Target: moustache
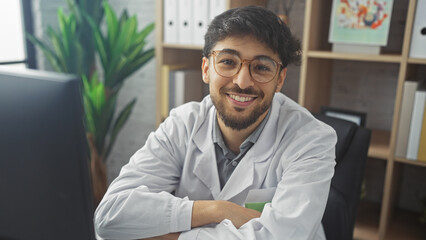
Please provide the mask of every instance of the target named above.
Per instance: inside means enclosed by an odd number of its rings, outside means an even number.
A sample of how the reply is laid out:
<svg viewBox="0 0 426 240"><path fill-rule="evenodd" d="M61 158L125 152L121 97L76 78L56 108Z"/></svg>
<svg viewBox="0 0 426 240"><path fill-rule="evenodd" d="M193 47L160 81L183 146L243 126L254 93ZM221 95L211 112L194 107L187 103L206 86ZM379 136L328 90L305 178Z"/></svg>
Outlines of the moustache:
<svg viewBox="0 0 426 240"><path fill-rule="evenodd" d="M242 89L237 85L232 86L234 87L228 88L222 88L220 91L220 93L225 94L228 92L232 92L240 94L255 95L257 95L261 97L264 97L264 93L261 91L256 91L253 87L245 88L247 89Z"/></svg>

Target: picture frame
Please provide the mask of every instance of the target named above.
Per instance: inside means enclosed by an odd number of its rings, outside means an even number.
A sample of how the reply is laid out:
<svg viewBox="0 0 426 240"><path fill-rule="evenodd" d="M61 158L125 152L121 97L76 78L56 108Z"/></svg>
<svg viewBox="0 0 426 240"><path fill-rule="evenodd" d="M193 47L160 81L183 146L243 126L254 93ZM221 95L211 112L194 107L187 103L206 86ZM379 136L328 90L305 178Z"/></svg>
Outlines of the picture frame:
<svg viewBox="0 0 426 240"><path fill-rule="evenodd" d="M337 0L333 0L331 15L329 37L329 42L333 43L366 45L383 46L387 45L392 11L393 4L393 0L380 0L376 1L362 0L353 0L347 1Z"/></svg>
<svg viewBox="0 0 426 240"><path fill-rule="evenodd" d="M324 115L341 119L353 122L359 126L364 127L365 127L366 119L367 114L365 112L361 112L357 111L343 109L326 106L321 106L320 109L320 113Z"/></svg>

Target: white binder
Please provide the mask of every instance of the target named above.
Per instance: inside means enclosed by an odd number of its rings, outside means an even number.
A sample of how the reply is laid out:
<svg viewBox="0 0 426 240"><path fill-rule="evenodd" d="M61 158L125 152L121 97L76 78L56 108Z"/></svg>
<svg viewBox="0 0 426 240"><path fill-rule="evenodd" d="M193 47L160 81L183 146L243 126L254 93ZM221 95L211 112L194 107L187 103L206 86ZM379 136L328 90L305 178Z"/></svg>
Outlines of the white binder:
<svg viewBox="0 0 426 240"><path fill-rule="evenodd" d="M215 0L192 0L193 8L193 12L192 17L193 15L193 30L192 43L196 45L204 45L204 36L207 31L208 24L209 18L209 2L213 1Z"/></svg>
<svg viewBox="0 0 426 240"><path fill-rule="evenodd" d="M220 14L228 9L227 2L227 0L210 0L209 17L209 24L213 19L213 18Z"/></svg>
<svg viewBox="0 0 426 240"><path fill-rule="evenodd" d="M402 99L400 116L399 121L398 133L396 142L395 153L396 156L405 158L407 154L407 149L411 122L414 103L414 98L419 82L417 81L405 81L404 86Z"/></svg>
<svg viewBox="0 0 426 240"><path fill-rule="evenodd" d="M179 0L179 25L178 29L179 33L178 36L180 45L181 44L191 44L192 42L192 31L193 26L191 14L192 14L192 0Z"/></svg>
<svg viewBox="0 0 426 240"><path fill-rule="evenodd" d="M409 57L414 58L426 58L426 0L418 0L417 3L415 16L414 23L412 31L410 50Z"/></svg>
<svg viewBox="0 0 426 240"><path fill-rule="evenodd" d="M174 71L174 78L173 76L174 83L172 84L174 89L170 90L175 92L172 94L174 99L173 108L181 105L188 102L193 101L201 101L203 98L203 86L202 75L201 70L191 70L180 70Z"/></svg>
<svg viewBox="0 0 426 240"><path fill-rule="evenodd" d="M177 44L178 42L178 4L179 0L163 0L164 7L163 22L163 31L164 43Z"/></svg>
<svg viewBox="0 0 426 240"><path fill-rule="evenodd" d="M411 121L407 149L407 154L406 158L411 160L415 160L417 159L420 140L422 124L424 109L425 111L426 97L426 89L421 87L416 91L415 95Z"/></svg>

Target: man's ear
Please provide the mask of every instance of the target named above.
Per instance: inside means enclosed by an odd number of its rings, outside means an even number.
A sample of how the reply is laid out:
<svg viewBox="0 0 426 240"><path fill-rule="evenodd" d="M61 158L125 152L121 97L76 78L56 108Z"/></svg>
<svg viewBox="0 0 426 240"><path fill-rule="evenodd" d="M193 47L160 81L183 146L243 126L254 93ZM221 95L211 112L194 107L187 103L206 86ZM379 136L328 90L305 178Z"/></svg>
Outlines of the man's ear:
<svg viewBox="0 0 426 240"><path fill-rule="evenodd" d="M207 84L209 84L209 59L205 57L203 57L202 62L202 66L201 66L203 82Z"/></svg>
<svg viewBox="0 0 426 240"><path fill-rule="evenodd" d="M282 69L279 74L278 79L276 90L276 92L280 92L285 80L287 71L287 67L286 67Z"/></svg>

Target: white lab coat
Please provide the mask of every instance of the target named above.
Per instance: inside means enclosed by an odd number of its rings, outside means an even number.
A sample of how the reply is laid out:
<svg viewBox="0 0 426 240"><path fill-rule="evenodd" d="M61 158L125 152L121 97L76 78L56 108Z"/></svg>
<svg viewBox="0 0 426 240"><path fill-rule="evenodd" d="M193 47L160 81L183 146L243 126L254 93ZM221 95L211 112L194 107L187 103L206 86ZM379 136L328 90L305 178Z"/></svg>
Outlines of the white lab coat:
<svg viewBox="0 0 426 240"><path fill-rule="evenodd" d="M201 103L188 103L171 111L170 116L160 126L156 132L150 134L144 147L134 154L127 165L123 167L118 178L113 181L95 213L95 228L100 237L108 239L137 239L174 232L183 232L178 239L245 239L287 239L291 240L306 239L325 239L321 222L329 191L330 181L334 173L336 134L332 128L313 118L311 114L281 93L275 93L269 119L257 141L243 158L221 191L218 176L214 145L212 141L212 128L217 113L208 95ZM228 219L219 224L190 229L193 200L227 200L243 205L249 191L262 191L262 189L276 190L271 203L266 204L260 218L253 219L238 229Z"/></svg>

